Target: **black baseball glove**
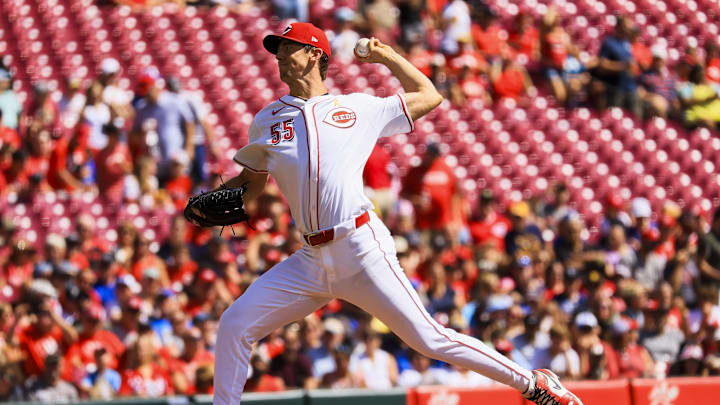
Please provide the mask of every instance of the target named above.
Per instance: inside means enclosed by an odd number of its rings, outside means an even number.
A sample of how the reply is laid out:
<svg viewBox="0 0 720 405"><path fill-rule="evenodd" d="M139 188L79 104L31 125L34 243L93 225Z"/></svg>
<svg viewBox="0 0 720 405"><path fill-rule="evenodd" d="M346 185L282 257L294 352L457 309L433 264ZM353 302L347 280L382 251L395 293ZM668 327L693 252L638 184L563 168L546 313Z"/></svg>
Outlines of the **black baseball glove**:
<svg viewBox="0 0 720 405"><path fill-rule="evenodd" d="M226 226L249 220L249 216L245 211L243 207L243 196L246 191L246 186L244 185L238 188L227 188L224 186L218 190L205 192L190 198L184 210L184 216L190 222L201 227Z"/></svg>

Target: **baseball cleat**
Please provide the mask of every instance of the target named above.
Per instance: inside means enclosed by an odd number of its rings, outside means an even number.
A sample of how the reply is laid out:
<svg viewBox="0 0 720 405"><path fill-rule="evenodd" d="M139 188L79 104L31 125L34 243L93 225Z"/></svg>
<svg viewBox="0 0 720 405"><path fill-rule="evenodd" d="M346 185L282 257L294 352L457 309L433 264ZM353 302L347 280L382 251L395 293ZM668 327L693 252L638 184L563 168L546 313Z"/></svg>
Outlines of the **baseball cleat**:
<svg viewBox="0 0 720 405"><path fill-rule="evenodd" d="M534 379L534 387L523 395L525 398L539 405L583 405L579 398L568 390L561 384L557 375L548 369L538 369L532 371Z"/></svg>

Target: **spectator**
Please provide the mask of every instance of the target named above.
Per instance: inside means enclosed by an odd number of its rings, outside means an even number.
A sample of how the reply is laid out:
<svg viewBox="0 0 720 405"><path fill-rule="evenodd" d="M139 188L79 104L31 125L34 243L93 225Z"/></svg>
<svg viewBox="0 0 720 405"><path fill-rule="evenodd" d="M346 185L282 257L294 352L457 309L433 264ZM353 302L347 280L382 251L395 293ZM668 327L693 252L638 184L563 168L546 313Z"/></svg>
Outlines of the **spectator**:
<svg viewBox="0 0 720 405"><path fill-rule="evenodd" d="M108 140L108 136L103 130L106 125L110 124L113 116L109 106L102 100L103 92L103 86L98 82L93 82L86 91L86 103L81 115L83 120L83 124L89 127L89 133L88 146L96 153L106 147Z"/></svg>
<svg viewBox="0 0 720 405"><path fill-rule="evenodd" d="M575 337L573 346L577 353L579 358L579 376L584 379L594 379L598 380L607 379L604 348L607 344L600 339L600 327L597 319L593 313L589 311L585 311L577 314L575 318L573 331Z"/></svg>
<svg viewBox="0 0 720 405"><path fill-rule="evenodd" d="M248 392L271 392L282 391L286 389L285 385L282 378L269 374L269 364L260 356L254 355L250 362L252 369L252 374L248 379L246 383L245 390Z"/></svg>
<svg viewBox="0 0 720 405"><path fill-rule="evenodd" d="M398 21L401 29L401 42L402 46L407 48L410 44L421 43L424 41L426 35L425 24L423 20L423 14L426 10L423 2L419 0L400 0L396 2L399 13Z"/></svg>
<svg viewBox="0 0 720 405"><path fill-rule="evenodd" d="M331 373L336 370L335 357L333 353L339 348L345 338L345 329L342 321L336 318L327 318L323 323L323 331L321 339L321 346L308 350L306 354L312 362L313 376L318 379L322 379L324 375Z"/></svg>
<svg viewBox="0 0 720 405"><path fill-rule="evenodd" d="M504 239L511 227L510 221L503 215L496 210L496 200L492 191L486 188L481 194L479 201L479 205L477 214L470 222L470 231L473 241L477 245L488 246L501 251L505 251Z"/></svg>
<svg viewBox="0 0 720 405"><path fill-rule="evenodd" d="M394 207L396 200L396 194L392 188L392 178L391 176L395 169L391 161L390 156L380 145L376 145L373 150L364 168L363 177L366 195L370 197L381 217L387 219Z"/></svg>
<svg viewBox="0 0 720 405"><path fill-rule="evenodd" d="M609 379L626 378L637 378L648 377L652 374L654 367L653 361L646 349L642 346L638 344L638 337L637 324L626 318L618 318L612 323L613 341L612 345L605 346L606 361Z"/></svg>
<svg viewBox="0 0 720 405"><path fill-rule="evenodd" d="M703 69L699 64L692 67L689 76L689 82L681 86L679 92L681 101L684 108L684 120L687 125L692 126L705 126L711 129L715 129L720 121L720 99L718 91L720 86L711 84L707 79Z"/></svg>
<svg viewBox="0 0 720 405"><path fill-rule="evenodd" d="M447 231L458 208L458 190L454 174L441 155L440 147L436 144L429 144L426 148L421 164L409 170L403 181L402 193L413 205L415 216L415 222L419 229L426 231Z"/></svg>
<svg viewBox="0 0 720 405"><path fill-rule="evenodd" d="M64 190L68 192L81 191L89 191L93 189L92 185L85 183L87 173L83 173L84 166L87 162L86 157L83 153L82 149L86 146L87 137L85 128L79 128L78 131L72 133L72 135L64 135L55 140L52 150L49 157L48 168L48 184L57 190Z"/></svg>
<svg viewBox="0 0 720 405"><path fill-rule="evenodd" d="M53 306L52 296L35 292L29 312L35 316L28 326L18 330L17 341L25 358L24 369L26 376L41 375L46 371L47 366L44 362L49 355L62 355L65 349L77 340L78 334L73 326L64 321ZM35 291L40 291L42 280L36 280L33 284ZM41 288L56 294L53 287L47 285Z"/></svg>
<svg viewBox="0 0 720 405"><path fill-rule="evenodd" d="M203 346L202 334L199 329L193 328L183 335L184 347L183 353L176 360L170 364L171 373L171 380L177 393L183 393L188 396L196 393L196 370L205 365L213 366L214 362L214 355L206 350Z"/></svg>
<svg viewBox="0 0 720 405"><path fill-rule="evenodd" d="M542 21L541 45L542 59L546 76L550 81L555 98L561 103L566 103L570 105L576 102L577 95L588 82L589 78L583 66L578 57L578 50L573 44L569 35L561 26L557 10L551 7L546 13Z"/></svg>
<svg viewBox="0 0 720 405"><path fill-rule="evenodd" d="M80 385L81 389L86 392L90 399L107 401L117 396L121 385L121 376L117 371L108 367L110 360L110 356L105 348L98 348L94 354L95 358L96 370L87 374L83 379Z"/></svg>
<svg viewBox="0 0 720 405"><path fill-rule="evenodd" d="M539 227L530 220L530 207L528 203L524 201L518 201L510 204L508 211L511 227L510 231L506 234L504 239L505 249L508 254L513 255L519 251L528 252L536 252L539 248L542 238Z"/></svg>
<svg viewBox="0 0 720 405"><path fill-rule="evenodd" d="M353 26L355 18L355 12L351 9L347 7L341 7L336 10L334 15L337 23L337 27L333 36L330 42L333 55L334 58L345 63L349 63L355 59L354 52L355 45L361 36L355 31Z"/></svg>
<svg viewBox="0 0 720 405"><path fill-rule="evenodd" d="M19 130L19 124L23 107L12 88L12 78L9 72L5 69L0 67L0 111L2 111L2 127L6 127L15 130Z"/></svg>
<svg viewBox="0 0 720 405"><path fill-rule="evenodd" d="M202 183L207 181L207 171L205 167L208 155L217 161L220 156L220 152L212 127L208 121L208 117L209 113L199 97L195 94L183 89L179 79L173 76L167 78L167 90L179 97L181 102L185 102L187 109L191 114L193 127L195 130L195 134L193 138L194 159L189 159L190 164L188 166L190 175L196 184Z"/></svg>
<svg viewBox="0 0 720 405"><path fill-rule="evenodd" d="M706 63L705 67L706 75L707 80L713 83L720 84L720 51L717 44L710 41L706 41L705 45Z"/></svg>
<svg viewBox="0 0 720 405"><path fill-rule="evenodd" d="M678 327L672 327L668 323L669 308L661 308L656 301L651 301L646 308L645 315L645 325L641 332L641 343L646 348L656 364L661 366L664 373L667 374L671 366L680 353L681 346L685 339L684 333Z"/></svg>
<svg viewBox="0 0 720 405"><path fill-rule="evenodd" d="M544 368L552 369L560 378L571 379L577 379L580 375L580 360L576 351L571 346L569 330L564 325L554 325L550 331L550 338L551 342L550 346L542 355L543 359L540 361Z"/></svg>
<svg viewBox="0 0 720 405"><path fill-rule="evenodd" d="M360 382L355 379L349 368L350 360L350 349L343 346L341 346L332 352L333 359L336 366L335 370L323 375L320 386L324 388L335 389L346 389L360 386Z"/></svg>
<svg viewBox="0 0 720 405"><path fill-rule="evenodd" d="M22 115L23 121L20 122L20 132L36 133L43 130L47 131L54 136L58 135L60 120L58 106L50 95L50 90L45 82L40 81L33 84L33 98L27 113Z"/></svg>
<svg viewBox="0 0 720 405"><path fill-rule="evenodd" d="M130 92L123 89L118 85L118 77L120 70L120 64L115 58L105 58L100 63L100 73L97 79L101 87L102 94L101 99L103 103L107 105L110 109L113 117L120 117L124 122L130 119L133 113L131 105L132 96Z"/></svg>
<svg viewBox="0 0 720 405"><path fill-rule="evenodd" d="M395 385L398 377L398 368L395 358L385 351L380 348L381 338L375 331L367 331L364 339L365 349L360 353L354 354L350 361L349 369L353 376L358 382L360 387L375 389L386 389Z"/></svg>
<svg viewBox="0 0 720 405"><path fill-rule="evenodd" d="M310 389L315 388L319 385L319 381L313 377L312 370L312 365L309 357L303 353L298 333L299 325L293 324L286 328L283 337L285 345L282 353L272 359L270 366L270 374L281 377L285 384L289 388L301 388Z"/></svg>
<svg viewBox="0 0 720 405"><path fill-rule="evenodd" d="M44 360L46 368L40 376L33 376L26 382L27 400L35 402L46 403L63 403L76 402L79 398L78 392L74 386L65 381L60 378L60 374L62 359L59 354L48 355Z"/></svg>
<svg viewBox="0 0 720 405"><path fill-rule="evenodd" d="M122 202L126 176L132 172L132 157L126 144L121 141L121 130L112 124L103 126L102 131L107 137L107 144L96 156L97 183L100 196L109 204L118 205Z"/></svg>
<svg viewBox="0 0 720 405"><path fill-rule="evenodd" d="M111 332L101 328L106 316L103 308L96 304L86 303L80 312L80 323L82 327L78 340L69 347L65 355L65 359L68 363L67 371L63 375L64 380L80 383L88 366L97 368L95 354L95 349L104 348L108 354L107 367L115 370L119 369L120 359L126 349L119 339Z"/></svg>
<svg viewBox="0 0 720 405"><path fill-rule="evenodd" d="M196 383L196 393L199 395L213 395L213 388L214 370L212 365L204 365L197 368L195 377Z"/></svg>
<svg viewBox="0 0 720 405"><path fill-rule="evenodd" d="M22 372L18 366L12 362L7 362L0 365L0 401L7 402L19 402L24 400L23 391L23 377Z"/></svg>
<svg viewBox="0 0 720 405"><path fill-rule="evenodd" d="M447 379L447 373L443 369L431 367L431 359L428 358L413 350L410 354L412 368L404 370L398 377L398 385L402 387L413 387L431 385L439 385L444 383Z"/></svg>
<svg viewBox="0 0 720 405"><path fill-rule="evenodd" d="M446 64L446 58L441 54L434 54L430 63L430 78L438 91L445 98L449 99L453 104L462 105L465 103L462 92L455 77L449 73Z"/></svg>
<svg viewBox="0 0 720 405"><path fill-rule="evenodd" d="M531 368L540 368L539 359L541 350L549 350L550 342L550 336L545 332L540 330L540 320L537 315L530 315L525 318L524 323L524 332L510 340L514 348L513 355L513 359L524 367Z"/></svg>
<svg viewBox="0 0 720 405"><path fill-rule="evenodd" d="M468 40L471 36L471 26L470 9L467 3L463 0L453 0L445 6L442 12L442 18L441 27L443 27L443 38L441 42L441 49L443 53L450 56L460 53L460 42Z"/></svg>
<svg viewBox="0 0 720 405"><path fill-rule="evenodd" d="M21 139L16 130L4 125L3 116L3 112L4 111L0 110L0 151L2 151L2 156L6 153L12 154L12 153L21 148ZM0 162L0 170L5 168L3 160L6 160L3 158Z"/></svg>
<svg viewBox="0 0 720 405"><path fill-rule="evenodd" d="M515 18L513 28L509 35L508 43L512 48L518 58L522 57L525 61L518 59L518 62L522 65L526 65L540 60L540 31L534 26L532 14L521 12Z"/></svg>
<svg viewBox="0 0 720 405"><path fill-rule="evenodd" d="M495 99L509 98L517 101L526 94L533 95L534 91L532 80L524 67L517 63L511 54L509 48L504 48L501 52L501 58L495 60L491 66L489 75L492 83Z"/></svg>
<svg viewBox="0 0 720 405"><path fill-rule="evenodd" d="M76 77L68 77L66 81L66 86L67 90L63 95L58 104L59 111L61 115L61 120L66 131L72 131L80 121L81 114L85 106L86 100L86 96L82 90L82 80Z"/></svg>
<svg viewBox="0 0 720 405"><path fill-rule="evenodd" d="M159 358L154 340L151 334L144 334L138 338L134 345L129 349L128 358L128 367L122 374L122 384L120 390L120 394L124 396L161 397L173 394L173 388L169 378L167 368L162 365L158 362Z"/></svg>
<svg viewBox="0 0 720 405"><path fill-rule="evenodd" d="M474 2L473 7L471 12L472 18L471 34L475 42L476 47L485 57L491 63L500 56L502 50L506 48L507 44L508 34L497 22L495 13L483 2Z"/></svg>
<svg viewBox="0 0 720 405"><path fill-rule="evenodd" d="M639 79L642 89L647 93L641 93L649 115L665 118L669 115L679 111L680 105L676 90L677 85L674 77L665 64L666 54L666 49L656 46L651 47L652 57L652 63L649 68L643 72Z"/></svg>
<svg viewBox="0 0 720 405"><path fill-rule="evenodd" d="M596 107L602 109L608 105L621 107L629 109L635 116L642 117L641 106L637 91L637 77L640 73L638 65L632 54L632 47L630 42L632 23L627 17L618 17L614 31L604 39L598 56L599 60L595 73L595 80L592 87L593 97L596 101Z"/></svg>
<svg viewBox="0 0 720 405"><path fill-rule="evenodd" d="M382 43L389 44L394 44L394 32L397 26L399 12L394 3L389 0L365 0L360 7L366 23L366 31L373 37L378 38Z"/></svg>
<svg viewBox="0 0 720 405"><path fill-rule="evenodd" d="M194 118L186 103L175 94L161 89L156 77L150 72L146 72L139 78L141 86L137 91L143 98L138 101L132 130L136 136L146 129L146 122L153 119L157 133L158 159L157 165L160 180L164 182L169 171L172 158L184 150L187 154L189 159L194 159L195 145L195 131Z"/></svg>
<svg viewBox="0 0 720 405"><path fill-rule="evenodd" d="M713 213L711 228L708 232L700 236L698 243L697 265L700 272L700 278L703 284L710 284L716 287L720 284L720 207Z"/></svg>

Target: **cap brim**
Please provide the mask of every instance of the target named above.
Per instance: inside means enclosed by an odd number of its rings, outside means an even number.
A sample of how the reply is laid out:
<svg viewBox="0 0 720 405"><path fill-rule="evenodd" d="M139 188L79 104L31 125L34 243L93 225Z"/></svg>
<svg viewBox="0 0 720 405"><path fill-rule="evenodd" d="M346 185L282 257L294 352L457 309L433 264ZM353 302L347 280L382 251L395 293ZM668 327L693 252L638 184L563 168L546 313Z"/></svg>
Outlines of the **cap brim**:
<svg viewBox="0 0 720 405"><path fill-rule="evenodd" d="M278 50L280 42L284 39L303 45L309 45L314 46L316 45L309 44L295 40L295 39L285 37L280 35L271 34L266 36L263 40L263 45L266 50L272 54L276 54Z"/></svg>
<svg viewBox="0 0 720 405"><path fill-rule="evenodd" d="M266 36L263 40L263 45L266 50L272 54L276 54L279 46L279 44L283 37L278 35L271 34Z"/></svg>

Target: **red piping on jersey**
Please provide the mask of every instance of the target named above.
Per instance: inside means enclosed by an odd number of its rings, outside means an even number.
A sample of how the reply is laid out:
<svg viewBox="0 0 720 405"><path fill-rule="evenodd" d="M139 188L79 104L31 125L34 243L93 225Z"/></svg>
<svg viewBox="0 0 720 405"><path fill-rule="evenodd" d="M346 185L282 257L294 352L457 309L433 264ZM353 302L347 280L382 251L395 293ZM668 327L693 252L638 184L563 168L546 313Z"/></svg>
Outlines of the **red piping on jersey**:
<svg viewBox="0 0 720 405"><path fill-rule="evenodd" d="M403 99L400 94L397 94L397 95L400 100L403 111L408 121L410 128L410 130L413 130L413 123L407 111L404 100Z"/></svg>
<svg viewBox="0 0 720 405"><path fill-rule="evenodd" d="M379 250L383 253L384 258L391 271L397 280L398 280L405 291L410 297L412 302L425 319L439 335L443 336L447 340L454 343L459 344L479 353L493 360L503 366L511 370L527 380L530 380L521 373L498 360L479 349L464 343L460 341L454 340L437 328L435 324L428 317L427 312L422 309L417 303L410 292L395 271L387 258L387 254L382 248L370 223L368 223L368 226L371 230L374 239L378 245Z"/></svg>
<svg viewBox="0 0 720 405"><path fill-rule="evenodd" d="M245 163L240 161L237 159L233 158L234 161L240 165L250 170L251 171L258 173L268 173L268 171L264 170L258 170L251 167Z"/></svg>
<svg viewBox="0 0 720 405"><path fill-rule="evenodd" d="M314 103L312 110L312 114L316 133L317 155L317 176L316 199L316 217L318 229L321 229L319 219L319 199L320 177L320 164L319 141L319 132L317 126L317 119L315 115L315 108L318 103Z"/></svg>
<svg viewBox="0 0 720 405"><path fill-rule="evenodd" d="M308 188L311 182L310 163L311 163L310 158L310 150L309 143L310 141L309 136L310 136L306 118L303 109L297 106L290 104L280 99L277 100L288 106L295 108L299 110L303 116L304 123L306 128L306 137L308 153ZM311 211L309 211L310 231L314 230L313 229L312 222L312 218ZM308 210L310 208L308 205Z"/></svg>

